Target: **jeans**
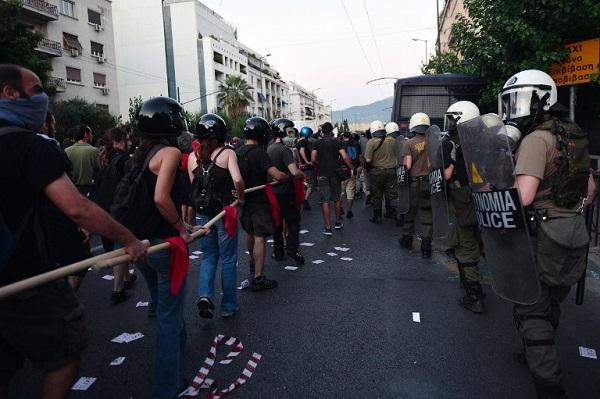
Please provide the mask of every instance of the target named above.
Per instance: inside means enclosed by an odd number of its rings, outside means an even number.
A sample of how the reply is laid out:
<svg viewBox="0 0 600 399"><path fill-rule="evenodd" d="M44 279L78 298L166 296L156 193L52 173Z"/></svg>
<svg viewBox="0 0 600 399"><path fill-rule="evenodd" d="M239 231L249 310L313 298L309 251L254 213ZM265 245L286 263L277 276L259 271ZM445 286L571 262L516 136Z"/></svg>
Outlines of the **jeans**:
<svg viewBox="0 0 600 399"><path fill-rule="evenodd" d="M200 239L200 245L203 252L199 273L198 295L201 297L209 297L213 302L214 292L214 283L217 266L220 258L221 262L221 279L223 296L221 303L221 308L222 312L235 312L238 307L236 283L237 285L238 239L237 229L234 237L229 237L224 228L224 221L220 220L211 228L209 233ZM196 220L199 225L204 225L209 221L209 217L202 215L197 215Z"/></svg>
<svg viewBox="0 0 600 399"><path fill-rule="evenodd" d="M174 399L182 388L183 378L183 355L186 337L183 316L186 288L185 280L177 296L173 296L170 291L170 280L169 275L170 251L161 251L148 256L144 262L137 263L136 265L146 281L152 301L155 307L157 328L156 334L155 365L154 385L152 399ZM151 246L160 243L162 239L151 239Z"/></svg>

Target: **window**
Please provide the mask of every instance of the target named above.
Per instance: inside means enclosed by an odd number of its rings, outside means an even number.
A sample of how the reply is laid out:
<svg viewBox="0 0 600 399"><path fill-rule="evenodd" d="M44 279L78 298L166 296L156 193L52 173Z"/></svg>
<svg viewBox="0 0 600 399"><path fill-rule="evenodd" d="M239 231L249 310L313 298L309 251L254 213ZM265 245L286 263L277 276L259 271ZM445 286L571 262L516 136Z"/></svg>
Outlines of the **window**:
<svg viewBox="0 0 600 399"><path fill-rule="evenodd" d="M76 68L68 67L66 67L66 76L67 82L76 83L81 83L81 70Z"/></svg>
<svg viewBox="0 0 600 399"><path fill-rule="evenodd" d="M223 64L223 55L215 51L213 53L213 58L214 62L221 64Z"/></svg>
<svg viewBox="0 0 600 399"><path fill-rule="evenodd" d="M80 54L82 50L82 46L78 39L78 37L74 35L66 33L63 33L63 46L65 50L70 51L78 51Z"/></svg>
<svg viewBox="0 0 600 399"><path fill-rule="evenodd" d="M90 9L88 9L88 22L91 24L98 25L102 25L102 16L100 13Z"/></svg>
<svg viewBox="0 0 600 399"><path fill-rule="evenodd" d="M103 50L103 46L102 44L91 41L90 43L91 45L91 52L92 56L101 57L103 57L104 52Z"/></svg>
<svg viewBox="0 0 600 399"><path fill-rule="evenodd" d="M94 82L94 86L103 88L106 87L106 75L98 73L93 73Z"/></svg>
<svg viewBox="0 0 600 399"><path fill-rule="evenodd" d="M75 4L73 1L67 0L60 0L60 13L74 18L75 16L74 10L75 8Z"/></svg>

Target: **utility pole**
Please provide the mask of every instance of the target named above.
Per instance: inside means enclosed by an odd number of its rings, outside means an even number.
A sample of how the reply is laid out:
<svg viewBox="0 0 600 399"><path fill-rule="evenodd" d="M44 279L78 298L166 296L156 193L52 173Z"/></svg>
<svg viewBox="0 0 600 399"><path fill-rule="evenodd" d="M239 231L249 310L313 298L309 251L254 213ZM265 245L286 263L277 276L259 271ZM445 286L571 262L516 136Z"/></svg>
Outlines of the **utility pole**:
<svg viewBox="0 0 600 399"><path fill-rule="evenodd" d="M172 56L172 51L169 51L169 41L173 42L172 41L172 35L170 31L170 20L168 24L165 15L165 0L161 0L161 8L163 23L163 33L165 49L165 58L167 78L167 83L168 95L170 98L177 99L177 92L174 67L174 60ZM169 17L170 19L170 12Z"/></svg>

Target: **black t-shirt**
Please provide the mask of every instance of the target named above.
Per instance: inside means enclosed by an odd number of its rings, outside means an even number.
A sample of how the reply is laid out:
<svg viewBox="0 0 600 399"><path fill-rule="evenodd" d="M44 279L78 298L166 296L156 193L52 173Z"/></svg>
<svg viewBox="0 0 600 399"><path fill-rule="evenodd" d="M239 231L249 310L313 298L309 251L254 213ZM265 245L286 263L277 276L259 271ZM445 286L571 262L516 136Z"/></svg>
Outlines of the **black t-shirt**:
<svg viewBox="0 0 600 399"><path fill-rule="evenodd" d="M274 166L272 161L265 150L262 146L246 144L235 151L239 161L241 175L247 188L263 185L267 183L267 170ZM266 196L263 189L246 195L246 203L253 203L262 202L266 203Z"/></svg>
<svg viewBox="0 0 600 399"><path fill-rule="evenodd" d="M288 165L294 163L294 157L292 152L284 143L277 142L268 147L267 152L273 163L276 168L291 177L291 173L289 170ZM293 185L291 180L281 183L273 187L274 194L288 194L293 193Z"/></svg>
<svg viewBox="0 0 600 399"><path fill-rule="evenodd" d="M28 211L35 206L36 201L42 202L44 188L67 172L68 164L60 150L54 143L35 134L21 133L14 133L0 137L0 185L2 192L0 196L0 210L10 230L14 232ZM15 252L5 269L0 274L0 285L11 283L55 268L55 262L50 258L48 264L42 265L40 253L38 249L38 241L34 232L33 223L29 223L16 247Z"/></svg>
<svg viewBox="0 0 600 399"><path fill-rule="evenodd" d="M302 138L296 145L296 149L298 150L298 154L300 161L301 164L303 165L307 164L301 154L301 148L304 148L306 157L310 162L311 158L311 154L312 148L311 144L309 140L305 138Z"/></svg>
<svg viewBox="0 0 600 399"><path fill-rule="evenodd" d="M317 156L319 176L328 177L336 177L336 170L340 164L340 149L343 149L343 144L338 140L331 138L326 138L315 142L313 149L317 151Z"/></svg>
<svg viewBox="0 0 600 399"><path fill-rule="evenodd" d="M443 151L444 169L454 164L454 179L458 180L462 186L468 185L468 175L464 159L458 138L458 136L454 136L444 140L442 144Z"/></svg>

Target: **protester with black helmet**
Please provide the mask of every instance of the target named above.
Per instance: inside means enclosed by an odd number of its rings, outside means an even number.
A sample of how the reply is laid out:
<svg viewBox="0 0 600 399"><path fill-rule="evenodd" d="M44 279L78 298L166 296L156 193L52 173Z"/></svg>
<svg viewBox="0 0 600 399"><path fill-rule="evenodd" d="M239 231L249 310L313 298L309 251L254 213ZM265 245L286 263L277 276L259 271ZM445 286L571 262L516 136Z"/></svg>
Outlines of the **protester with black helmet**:
<svg viewBox="0 0 600 399"><path fill-rule="evenodd" d="M149 198L140 198L139 207L143 208L149 204L143 215L143 223L138 226L128 226L135 232L150 239L151 244L158 244L168 237L179 236L188 244L192 240L180 214L182 199L181 181L178 177L181 153L177 146L177 137L188 128L182 116L182 106L176 101L166 97L157 97L145 101L136 115L142 140L133 157L133 169L138 169L142 175L141 182L145 189L141 191ZM160 251L148 256L145 261L136 264L146 281L153 304L156 309L157 330L156 335L154 397L167 398L175 397L182 387L183 381L182 359L185 333L183 317L183 309L186 289L185 280L176 295L171 294L170 257L169 251ZM120 197L118 187L116 198Z"/></svg>
<svg viewBox="0 0 600 399"><path fill-rule="evenodd" d="M273 259L280 261L284 259L284 241L286 246L285 251L289 257L293 259L299 264L304 264L304 258L299 251L300 211L296 203L296 190L292 181L286 181L274 187L273 190L276 196L280 210L280 222L276 228L273 237L274 238ZM267 152L272 161L277 169L285 174L289 177L293 176L304 179L304 175L297 166L292 151L284 144L283 140L294 128L294 123L288 119L279 119L276 123L272 132L275 142L268 147ZM286 221L287 231L287 241L284 236L283 221Z"/></svg>
<svg viewBox="0 0 600 399"><path fill-rule="evenodd" d="M254 276L251 283L251 291L258 291L277 287L277 282L266 277L263 272L266 249L266 238L274 233L275 227L264 190L260 190L246 195L246 201L242 208L241 223L244 230L247 234L246 241L251 258L250 269ZM287 175L276 168L263 147L269 139L271 133L271 129L267 121L259 117L251 117L245 123L243 129L245 144L236 151L238 157L240 169L246 187L250 188L266 184L268 176L281 182L289 180Z"/></svg>
<svg viewBox="0 0 600 399"><path fill-rule="evenodd" d="M237 192L238 201L243 205L245 200L244 185L239 169L237 157L234 151L226 146L227 128L222 118L217 115L209 113L202 116L196 126L196 137L201 144L188 158L188 172L192 185L191 205L197 212L196 220L199 225L204 225L234 200L233 191ZM221 219L199 240L203 254L199 270L198 299L197 304L200 316L206 318L213 318L214 283L217 266L221 260L221 276L222 286L221 313L222 317L231 317L237 312L238 308L236 282L237 284L238 240L237 229L231 237L225 229L225 220Z"/></svg>

